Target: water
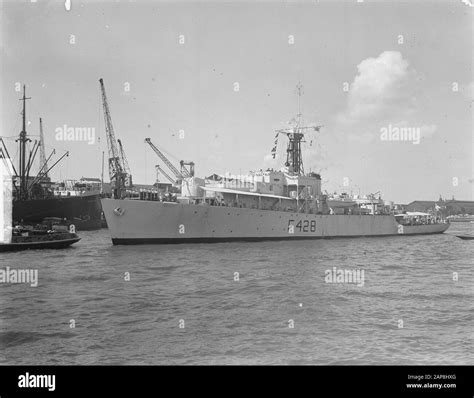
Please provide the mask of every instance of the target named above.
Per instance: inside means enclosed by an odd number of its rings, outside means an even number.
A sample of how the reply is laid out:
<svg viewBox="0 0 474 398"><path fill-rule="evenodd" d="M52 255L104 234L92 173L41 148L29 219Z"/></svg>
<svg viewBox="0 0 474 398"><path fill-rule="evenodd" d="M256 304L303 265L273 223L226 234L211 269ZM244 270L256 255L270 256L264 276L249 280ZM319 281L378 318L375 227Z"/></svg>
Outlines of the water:
<svg viewBox="0 0 474 398"><path fill-rule="evenodd" d="M107 230L81 233L83 239L71 249L57 251L35 251L0 254L0 268L38 268L39 287L20 284L0 284L0 364L28 365L93 364L452 364L474 364L474 280L473 257L474 241L463 241L453 236L454 232L473 232L474 224L457 223L443 235L280 242L145 246L112 246ZM325 271L333 269L364 269L365 285L325 283ZM458 281L453 281L453 272L458 272ZM125 280L126 272L130 273L130 281Z"/></svg>

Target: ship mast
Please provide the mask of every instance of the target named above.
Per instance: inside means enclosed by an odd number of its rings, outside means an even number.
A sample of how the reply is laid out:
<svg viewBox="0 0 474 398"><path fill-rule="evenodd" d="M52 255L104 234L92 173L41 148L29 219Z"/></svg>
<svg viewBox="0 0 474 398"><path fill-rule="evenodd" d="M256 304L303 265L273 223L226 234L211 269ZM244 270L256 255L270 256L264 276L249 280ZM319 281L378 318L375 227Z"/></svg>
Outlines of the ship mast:
<svg viewBox="0 0 474 398"><path fill-rule="evenodd" d="M302 122L301 117L302 119L301 104L301 97L303 93L303 87L300 81L297 85L296 87L298 98L298 112L297 116L298 118L297 125L300 126Z"/></svg>
<svg viewBox="0 0 474 398"><path fill-rule="evenodd" d="M301 148L301 142L304 142L305 131L318 131L323 126L303 126L303 121L301 109L301 97L303 93L303 87L300 81L296 87L298 98L298 112L296 120L293 118L295 125L293 128L287 129L276 130L277 134L284 134L288 137L287 154L285 165L292 172L298 175L304 175L304 170L302 153Z"/></svg>
<svg viewBox="0 0 474 398"><path fill-rule="evenodd" d="M50 167L48 167L48 162L55 152L54 149L47 159L44 153L41 154L42 160L41 159L42 165L36 177L30 177L30 172L38 150L41 146L41 152L43 152L44 146L44 139L42 131L42 121L40 117L40 130L41 140L38 144L36 140L27 158L27 151L26 147L28 142L31 142L27 135L26 128L26 100L32 99L30 97L26 97L26 85L23 85L23 96L19 101L23 101L22 114L22 129L17 140L14 141L19 143L19 165L18 170L14 170L16 176L19 180L19 184L15 181L14 188L15 186L16 193L15 200L27 200L31 197L30 193L34 186L42 180L64 157L69 155L68 151L57 161ZM2 140L5 150L6 148ZM7 150L6 152L8 157L9 157Z"/></svg>
<svg viewBox="0 0 474 398"><path fill-rule="evenodd" d="M19 152L20 156L19 161L19 177L20 181L19 192L19 198L25 200L28 196L27 182L26 171L26 143L32 141L27 137L26 126L26 100L31 99L31 97L26 97L26 85L23 85L23 97L19 100L23 101L22 120L22 129L16 142L19 142Z"/></svg>

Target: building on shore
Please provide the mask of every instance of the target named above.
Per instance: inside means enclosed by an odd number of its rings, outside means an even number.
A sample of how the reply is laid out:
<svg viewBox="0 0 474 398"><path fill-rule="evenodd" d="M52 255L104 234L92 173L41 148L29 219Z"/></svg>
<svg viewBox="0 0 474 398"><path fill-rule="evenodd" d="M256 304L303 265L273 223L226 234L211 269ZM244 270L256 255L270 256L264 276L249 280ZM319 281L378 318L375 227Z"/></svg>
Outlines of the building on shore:
<svg viewBox="0 0 474 398"><path fill-rule="evenodd" d="M421 201L417 200L410 203L405 206L405 211L414 212L419 212L440 211L446 216L461 214L469 214L474 215L474 201L458 200L454 199L448 200L444 200L441 198L437 201Z"/></svg>

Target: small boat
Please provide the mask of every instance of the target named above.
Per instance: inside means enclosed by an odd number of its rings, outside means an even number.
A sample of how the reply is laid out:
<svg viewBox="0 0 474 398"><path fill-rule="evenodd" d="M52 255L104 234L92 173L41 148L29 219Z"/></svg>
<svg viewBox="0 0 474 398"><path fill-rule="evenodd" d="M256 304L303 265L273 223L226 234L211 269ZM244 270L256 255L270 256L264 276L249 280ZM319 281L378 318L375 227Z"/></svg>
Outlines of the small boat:
<svg viewBox="0 0 474 398"><path fill-rule="evenodd" d="M455 235L459 238L463 240L474 240L474 235Z"/></svg>
<svg viewBox="0 0 474 398"><path fill-rule="evenodd" d="M17 226L12 229L12 233L11 242L7 243L0 243L0 252L45 249L59 249L67 247L79 241L80 239L76 233L73 226L69 231L66 227L59 225L52 225L51 228L47 228L47 223L33 227L29 226Z"/></svg>

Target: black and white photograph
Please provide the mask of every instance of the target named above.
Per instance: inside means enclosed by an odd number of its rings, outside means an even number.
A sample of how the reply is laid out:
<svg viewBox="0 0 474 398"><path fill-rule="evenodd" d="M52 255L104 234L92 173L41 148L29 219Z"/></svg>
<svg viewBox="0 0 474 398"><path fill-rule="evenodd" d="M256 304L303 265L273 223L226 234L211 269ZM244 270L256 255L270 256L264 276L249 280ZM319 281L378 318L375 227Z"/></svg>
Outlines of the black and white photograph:
<svg viewBox="0 0 474 398"><path fill-rule="evenodd" d="M59 392L60 375L43 367L103 367L99 369L178 366L183 367L301 367L318 369L388 367L404 374L396 382L399 393L458 393L474 363L474 321L473 0L284 0L175 1L153 0L0 0L1 69L0 206L0 372L20 366L8 381L15 392ZM422 367L445 367L429 374Z"/></svg>

